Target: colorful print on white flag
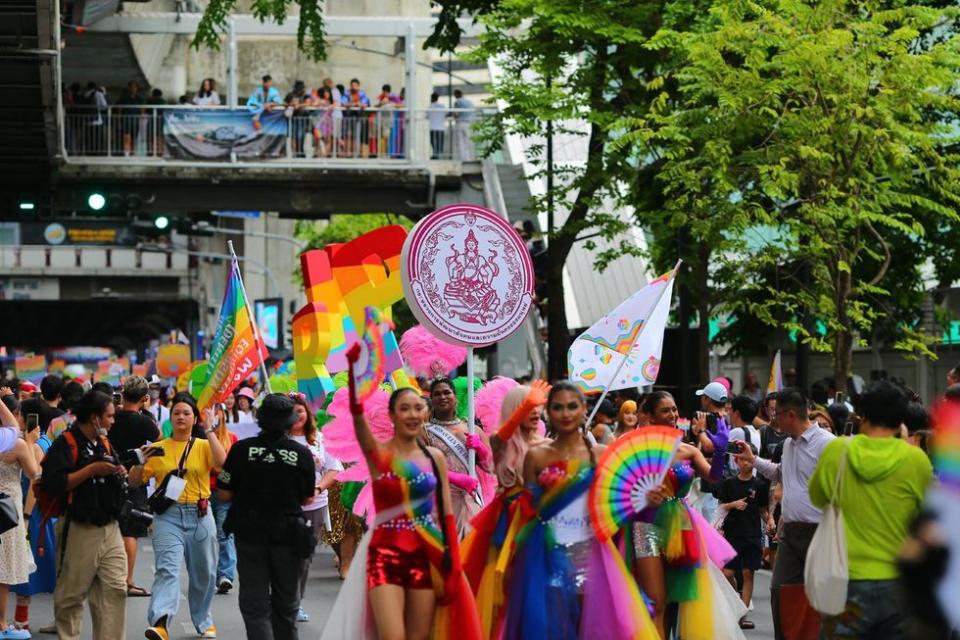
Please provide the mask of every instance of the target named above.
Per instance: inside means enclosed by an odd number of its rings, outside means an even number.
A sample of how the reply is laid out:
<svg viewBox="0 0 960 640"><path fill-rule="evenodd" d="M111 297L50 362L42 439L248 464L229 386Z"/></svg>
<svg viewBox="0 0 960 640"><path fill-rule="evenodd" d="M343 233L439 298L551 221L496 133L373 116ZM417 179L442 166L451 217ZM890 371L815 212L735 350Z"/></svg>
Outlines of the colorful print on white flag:
<svg viewBox="0 0 960 640"><path fill-rule="evenodd" d="M770 375L767 388L767 393L773 393L781 391L784 386L781 362L781 352L779 349L775 355L771 367Z"/></svg>
<svg viewBox="0 0 960 640"><path fill-rule="evenodd" d="M653 280L577 337L568 353L568 376L584 393L597 393L654 384L659 371L664 331L670 310L673 285L680 263L677 267Z"/></svg>

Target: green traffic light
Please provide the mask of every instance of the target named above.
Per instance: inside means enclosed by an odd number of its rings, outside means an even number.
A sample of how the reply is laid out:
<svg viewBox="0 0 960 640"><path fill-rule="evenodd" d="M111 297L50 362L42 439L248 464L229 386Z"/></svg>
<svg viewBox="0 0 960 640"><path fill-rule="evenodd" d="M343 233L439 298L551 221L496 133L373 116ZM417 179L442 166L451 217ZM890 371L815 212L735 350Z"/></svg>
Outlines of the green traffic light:
<svg viewBox="0 0 960 640"><path fill-rule="evenodd" d="M22 211L33 211L35 208L35 204L32 202L28 202L24 201L19 203L19 209Z"/></svg>
<svg viewBox="0 0 960 640"><path fill-rule="evenodd" d="M155 218L154 223L155 227L160 230L164 230L168 228L170 224L170 221L168 217L162 215Z"/></svg>
<svg viewBox="0 0 960 640"><path fill-rule="evenodd" d="M106 205L106 197L100 193L94 192L89 195L87 201L88 206L94 211L101 211Z"/></svg>

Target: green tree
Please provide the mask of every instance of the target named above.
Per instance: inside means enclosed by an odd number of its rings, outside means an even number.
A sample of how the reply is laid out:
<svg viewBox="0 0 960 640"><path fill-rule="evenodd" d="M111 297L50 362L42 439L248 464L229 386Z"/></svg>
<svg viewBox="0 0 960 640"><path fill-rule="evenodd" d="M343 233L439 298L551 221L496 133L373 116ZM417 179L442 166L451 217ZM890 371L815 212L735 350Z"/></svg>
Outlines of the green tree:
<svg viewBox="0 0 960 640"><path fill-rule="evenodd" d="M957 167L957 40L946 29L958 15L955 8L934 8L911 3L775 0L761 1L717 0L705 25L696 31L662 30L651 44L680 60L678 71L669 75L678 85L676 96L667 96L645 121L629 123L628 143L646 154L650 148L665 159L656 173L664 194L664 220L696 218L690 230L696 241L715 239L718 227L739 233L760 227L774 227L787 241L777 250L713 252L716 263L733 262L739 275L725 284L734 291L758 294L729 297L725 303L736 315L752 315L767 324L792 329L814 349L833 353L836 383L844 389L855 339L864 342L888 312L879 301L889 297L895 237L922 238L931 226L956 226L960 184ZM929 340L905 323L898 324L898 348L928 354ZM788 285L776 287L763 275L775 270ZM826 337L810 330L817 319L828 327ZM911 262L915 266L924 256L915 254ZM803 266L791 271L782 268L790 264ZM716 217L733 218L714 225Z"/></svg>

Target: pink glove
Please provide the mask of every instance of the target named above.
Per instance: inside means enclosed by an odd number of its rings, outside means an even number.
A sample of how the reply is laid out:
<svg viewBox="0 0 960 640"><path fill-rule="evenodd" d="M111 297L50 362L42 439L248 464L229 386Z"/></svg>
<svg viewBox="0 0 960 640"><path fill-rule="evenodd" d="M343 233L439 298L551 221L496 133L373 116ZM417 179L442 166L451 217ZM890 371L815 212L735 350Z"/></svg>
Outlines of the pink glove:
<svg viewBox="0 0 960 640"><path fill-rule="evenodd" d="M492 461L493 456L490 447L485 444L481 438L476 433L466 435L465 442L466 447L475 451L477 456L477 460L483 465L489 465Z"/></svg>
<svg viewBox="0 0 960 640"><path fill-rule="evenodd" d="M474 493L477 489L479 485L479 481L470 475L449 471L448 476L450 484L463 490L469 493Z"/></svg>

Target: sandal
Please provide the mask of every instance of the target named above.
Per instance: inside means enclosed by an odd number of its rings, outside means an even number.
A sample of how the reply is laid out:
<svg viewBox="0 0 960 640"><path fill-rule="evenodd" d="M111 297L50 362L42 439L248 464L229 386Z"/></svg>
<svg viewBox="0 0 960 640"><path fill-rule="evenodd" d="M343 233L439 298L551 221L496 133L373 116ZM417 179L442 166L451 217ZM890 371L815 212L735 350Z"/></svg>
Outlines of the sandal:
<svg viewBox="0 0 960 640"><path fill-rule="evenodd" d="M746 630L750 630L755 629L755 623L749 620L746 616L739 621L739 628Z"/></svg>
<svg viewBox="0 0 960 640"><path fill-rule="evenodd" d="M150 597L152 594L143 588L132 584L128 584L127 589L127 597Z"/></svg>

